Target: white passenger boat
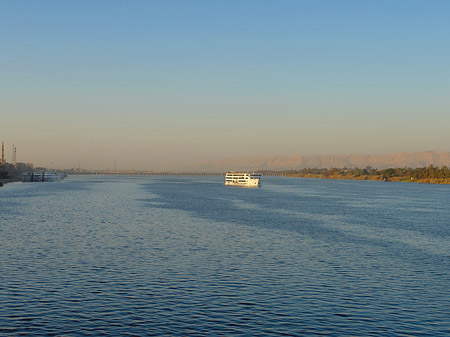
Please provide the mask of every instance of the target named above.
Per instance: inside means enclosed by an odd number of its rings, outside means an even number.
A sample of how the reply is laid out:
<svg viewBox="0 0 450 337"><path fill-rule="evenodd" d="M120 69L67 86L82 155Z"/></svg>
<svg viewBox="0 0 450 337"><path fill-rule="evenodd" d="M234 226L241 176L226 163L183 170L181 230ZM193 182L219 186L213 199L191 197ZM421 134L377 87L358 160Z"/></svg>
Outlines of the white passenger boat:
<svg viewBox="0 0 450 337"><path fill-rule="evenodd" d="M35 172L33 173L32 174L32 180L30 181L37 182L43 182L44 180L44 176L42 172Z"/></svg>
<svg viewBox="0 0 450 337"><path fill-rule="evenodd" d="M61 180L62 178L60 174L56 172L51 171L47 171L43 173L43 181L46 182L52 182Z"/></svg>
<svg viewBox="0 0 450 337"><path fill-rule="evenodd" d="M59 181L63 179L67 176L64 172L46 171L44 172L31 172L23 173L22 176L22 182L50 182Z"/></svg>
<svg viewBox="0 0 450 337"><path fill-rule="evenodd" d="M254 187L260 187L261 185L260 181L261 177L260 173L238 172L227 172L225 178L225 185L227 186L231 186Z"/></svg>

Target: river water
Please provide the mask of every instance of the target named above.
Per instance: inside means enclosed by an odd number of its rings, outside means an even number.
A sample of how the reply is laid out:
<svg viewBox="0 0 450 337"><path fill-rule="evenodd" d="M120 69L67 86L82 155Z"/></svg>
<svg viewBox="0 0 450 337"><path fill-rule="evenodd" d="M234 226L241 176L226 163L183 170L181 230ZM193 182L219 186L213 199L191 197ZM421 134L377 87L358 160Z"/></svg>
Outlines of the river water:
<svg viewBox="0 0 450 337"><path fill-rule="evenodd" d="M251 189L223 186L223 177L211 176L124 177L98 176L69 176L65 181L53 183L16 183L0 187L0 335L67 336L153 335L164 336L299 336L318 335L341 336L449 336L450 330L450 186L274 177L263 177L261 189Z"/></svg>

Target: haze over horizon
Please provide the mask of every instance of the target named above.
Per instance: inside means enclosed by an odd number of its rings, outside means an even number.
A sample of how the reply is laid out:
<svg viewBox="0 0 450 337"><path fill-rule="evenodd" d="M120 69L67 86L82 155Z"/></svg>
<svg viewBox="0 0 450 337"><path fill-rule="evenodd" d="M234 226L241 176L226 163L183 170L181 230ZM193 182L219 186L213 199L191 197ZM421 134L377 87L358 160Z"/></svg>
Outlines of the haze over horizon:
<svg viewBox="0 0 450 337"><path fill-rule="evenodd" d="M4 141L9 155L12 145L17 146L17 160L47 167L98 169L134 169L152 170L175 169L208 161L217 161L229 158L309 155L364 154L370 155L403 152L438 151L450 152L450 65L449 22L450 2L446 1L184 1L44 1L1 2L0 7L0 90L0 141Z"/></svg>

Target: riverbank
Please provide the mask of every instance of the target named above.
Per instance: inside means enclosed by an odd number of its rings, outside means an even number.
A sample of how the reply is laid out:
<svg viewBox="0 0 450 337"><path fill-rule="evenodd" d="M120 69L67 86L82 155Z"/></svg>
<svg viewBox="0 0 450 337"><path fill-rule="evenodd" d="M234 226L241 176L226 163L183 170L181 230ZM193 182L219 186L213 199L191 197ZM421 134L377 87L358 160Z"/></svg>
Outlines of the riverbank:
<svg viewBox="0 0 450 337"><path fill-rule="evenodd" d="M316 179L323 179L358 180L380 181L393 182L411 182L420 183L443 184L450 184L450 179L436 179L432 178L420 179L416 179L409 177L397 177L385 178L381 175L373 176L363 175L365 176L360 176L334 175L329 176L318 174L286 174L283 176L290 177L296 177Z"/></svg>
<svg viewBox="0 0 450 337"><path fill-rule="evenodd" d="M450 184L450 170L445 166L441 168L430 166L415 169L409 168L391 168L383 170L374 169L369 167L362 169L357 168L349 169L338 169L334 168L330 169L307 169L285 172L283 176L292 177L296 177L322 179L362 180L396 182L411 182L420 183L443 184Z"/></svg>
<svg viewBox="0 0 450 337"><path fill-rule="evenodd" d="M0 187L1 187L9 183L20 182L20 180L16 178L14 179L0 179Z"/></svg>

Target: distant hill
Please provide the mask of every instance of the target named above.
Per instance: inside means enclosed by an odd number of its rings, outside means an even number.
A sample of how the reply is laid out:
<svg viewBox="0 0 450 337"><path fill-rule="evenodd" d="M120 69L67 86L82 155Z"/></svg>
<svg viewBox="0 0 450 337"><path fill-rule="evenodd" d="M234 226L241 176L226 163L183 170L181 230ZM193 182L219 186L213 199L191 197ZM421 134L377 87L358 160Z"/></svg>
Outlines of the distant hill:
<svg viewBox="0 0 450 337"><path fill-rule="evenodd" d="M379 169L384 169L394 167L409 167L414 168L427 166L431 165L441 167L445 165L450 167L450 152L429 151L427 152L405 153L399 153L379 155L330 155L308 156L287 156L256 158L239 158L205 163L196 166L190 169L212 172L223 172L229 170L282 170L312 168L353 168L355 167L364 168L368 166Z"/></svg>

